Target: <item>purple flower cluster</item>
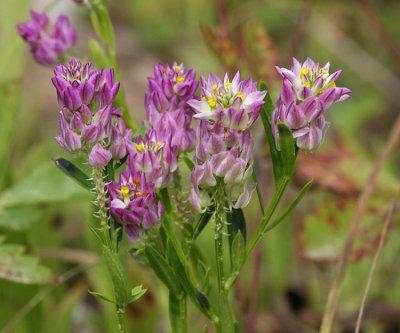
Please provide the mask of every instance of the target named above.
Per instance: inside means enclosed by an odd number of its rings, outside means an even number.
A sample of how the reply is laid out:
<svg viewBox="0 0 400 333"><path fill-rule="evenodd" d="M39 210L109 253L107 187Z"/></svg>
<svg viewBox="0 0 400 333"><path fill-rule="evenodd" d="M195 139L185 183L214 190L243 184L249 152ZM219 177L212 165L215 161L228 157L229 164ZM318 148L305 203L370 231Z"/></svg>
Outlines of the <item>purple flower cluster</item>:
<svg viewBox="0 0 400 333"><path fill-rule="evenodd" d="M192 100L188 102L197 114L193 117L200 119L196 133L198 143L196 148L194 160L196 164L190 176L192 188L189 200L198 211L203 211L215 201L215 188L218 181L224 183L226 199L230 206L236 208L245 207L248 203L255 188L255 184L249 184L248 179L252 173L253 157L252 153L253 147L253 141L249 132L249 128L259 115L267 91L257 91L257 83L253 83L251 77L241 82L239 71L231 81L226 74L223 82L212 73L207 82L202 76L202 101Z"/></svg>
<svg viewBox="0 0 400 333"><path fill-rule="evenodd" d="M156 224L162 218L164 211L161 202L156 203L156 194L154 186L151 182L147 182L145 174L137 171L128 159L127 173L121 173L119 182L111 181L107 186L108 193L110 197L108 204L111 209L111 214L115 220L125 226L125 230L128 237L132 242L139 240L142 236L142 229L147 229Z"/></svg>
<svg viewBox="0 0 400 333"><path fill-rule="evenodd" d="M293 65L290 70L283 68L276 67L277 71L283 76L283 85L272 116L272 129L276 140L277 148L279 148L279 138L278 123L283 122L292 130L293 136L296 140L297 146L302 149L311 151L317 149L322 142L323 138L328 126L324 116L325 111L335 102L344 100L348 98L351 91L346 88L336 87L335 81L338 79L342 71L338 71L329 75L329 61L322 68L319 63L314 63L309 57L304 63L300 63L293 57Z"/></svg>
<svg viewBox="0 0 400 333"><path fill-rule="evenodd" d="M31 10L30 12L32 19L17 25L19 35L30 44L30 50L37 62L45 66L54 66L60 56L64 54L67 50L75 44L77 40L77 32L70 24L68 18L64 15L59 15L54 25L50 26L50 19L47 14L43 13L42 14Z"/></svg>
<svg viewBox="0 0 400 333"><path fill-rule="evenodd" d="M177 169L178 165L177 158L178 154L176 145L171 146L171 136L165 140L165 138L159 137L157 131L153 130L147 133L145 138L138 136L133 149L130 149L130 154L128 158L130 165L133 165L137 170L145 175L147 181L153 183L156 189L165 187L170 183L173 172Z"/></svg>
<svg viewBox="0 0 400 333"><path fill-rule="evenodd" d="M89 164L106 166L112 158L117 160L123 158L129 150L133 150L132 135L132 129L127 129L123 120L120 116L121 112L118 108L112 107L112 103L119 89L119 82L114 83L114 73L112 69L95 71L90 63L83 66L79 61L71 60L69 66L63 65L56 67L52 81L56 88L59 103L62 107L59 122L60 134L56 136L57 142L69 152L85 152L89 154Z"/></svg>
<svg viewBox="0 0 400 333"><path fill-rule="evenodd" d="M56 88L58 101L61 107L66 107L71 110L75 110L79 108L84 104L88 105L92 105L97 108L101 108L107 105L111 105L115 98L119 90L120 82L114 82L114 70L111 68L106 70L102 68L99 72L92 68L92 64L88 63L83 66L81 62L72 59L68 65L62 64L56 67L54 71L55 75L52 79L53 84Z"/></svg>
<svg viewBox="0 0 400 333"><path fill-rule="evenodd" d="M180 152L184 152L193 149L195 141L195 132L190 128L192 115L192 111L186 102L196 97L195 93L199 83L195 78L196 74L194 70L185 71L184 65L174 62L171 67L168 65L164 66L160 64L154 66L154 78L148 78L149 84L149 90L145 95L145 106L148 125L165 138L171 136L172 145L177 145Z"/></svg>

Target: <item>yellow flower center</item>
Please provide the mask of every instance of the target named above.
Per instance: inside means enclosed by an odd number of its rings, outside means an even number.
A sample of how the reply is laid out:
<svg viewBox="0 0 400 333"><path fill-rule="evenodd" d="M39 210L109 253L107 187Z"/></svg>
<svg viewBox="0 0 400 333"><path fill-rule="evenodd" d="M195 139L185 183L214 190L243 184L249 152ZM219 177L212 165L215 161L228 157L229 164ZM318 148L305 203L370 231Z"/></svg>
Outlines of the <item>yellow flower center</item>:
<svg viewBox="0 0 400 333"><path fill-rule="evenodd" d="M176 80L177 83L181 83L184 82L184 77L180 75L179 75Z"/></svg>
<svg viewBox="0 0 400 333"><path fill-rule="evenodd" d="M240 99L241 97L242 102L244 97L243 93L239 92L238 93L237 95Z"/></svg>
<svg viewBox="0 0 400 333"><path fill-rule="evenodd" d="M125 186L121 188L120 193L126 198L129 194L129 188Z"/></svg>
<svg viewBox="0 0 400 333"><path fill-rule="evenodd" d="M216 101L214 97L211 97L208 101L208 105L209 103L210 107L214 108L216 105Z"/></svg>
<svg viewBox="0 0 400 333"><path fill-rule="evenodd" d="M310 83L308 82L306 82L302 84L303 87L307 87L310 88Z"/></svg>
<svg viewBox="0 0 400 333"><path fill-rule="evenodd" d="M144 150L144 147L142 143L136 145L136 150L140 151L141 152L145 151Z"/></svg>
<svg viewBox="0 0 400 333"><path fill-rule="evenodd" d="M203 96L202 99L203 101L207 101L206 97Z"/></svg>
<svg viewBox="0 0 400 333"><path fill-rule="evenodd" d="M329 72L324 69L321 69L321 71L323 74L327 74Z"/></svg>
<svg viewBox="0 0 400 333"><path fill-rule="evenodd" d="M163 145L163 143L161 142L157 142L157 146L159 150Z"/></svg>
<svg viewBox="0 0 400 333"><path fill-rule="evenodd" d="M173 69L177 70L175 71L180 71L181 69L181 67L176 65L172 67L174 68Z"/></svg>
<svg viewBox="0 0 400 333"><path fill-rule="evenodd" d="M308 74L308 69L304 67L305 68L300 69L300 73L301 73L300 77L302 78L304 76Z"/></svg>
<svg viewBox="0 0 400 333"><path fill-rule="evenodd" d="M336 86L335 82L332 82L329 87L330 88L335 88Z"/></svg>
<svg viewBox="0 0 400 333"><path fill-rule="evenodd" d="M215 84L212 86L213 91L215 92L217 90L218 86L219 85Z"/></svg>
<svg viewBox="0 0 400 333"><path fill-rule="evenodd" d="M227 87L230 86L231 88L232 84L231 82L225 82L225 86Z"/></svg>

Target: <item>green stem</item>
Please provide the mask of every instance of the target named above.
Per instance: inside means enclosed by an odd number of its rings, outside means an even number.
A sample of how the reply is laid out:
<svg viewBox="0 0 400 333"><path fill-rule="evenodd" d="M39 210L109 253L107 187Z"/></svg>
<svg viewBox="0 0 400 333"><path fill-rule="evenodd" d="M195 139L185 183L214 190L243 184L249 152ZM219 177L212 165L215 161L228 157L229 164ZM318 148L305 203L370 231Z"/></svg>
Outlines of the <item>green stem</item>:
<svg viewBox="0 0 400 333"><path fill-rule="evenodd" d="M244 259L243 264L245 263L251 254L255 247L261 239L265 233L266 227L270 220L285 191L287 185L289 181L289 177L283 177L267 211L263 217L257 229L255 234L249 243L246 249L245 260ZM235 282L240 270L232 272L232 273L227 280L225 284L225 290L229 290Z"/></svg>
<svg viewBox="0 0 400 333"><path fill-rule="evenodd" d="M215 219L215 233L214 237L215 241L215 251L217 272L218 284L218 313L219 321L217 324L217 333L229 333L234 332L233 315L228 300L228 290L225 289L224 260L223 249L223 232L225 221L225 188L223 180L218 180L215 201L216 209L214 217Z"/></svg>
<svg viewBox="0 0 400 333"><path fill-rule="evenodd" d="M179 300L180 322L180 333L186 333L187 331L187 302L186 295Z"/></svg>
<svg viewBox="0 0 400 333"><path fill-rule="evenodd" d="M103 166L93 166L93 176L95 184L95 188L97 196L96 202L98 207L98 213L101 225L101 229L103 234L103 241L106 246L110 249L112 249L109 230L109 226L107 214L107 208L106 204L107 200L105 189L105 184L103 176Z"/></svg>
<svg viewBox="0 0 400 333"><path fill-rule="evenodd" d="M125 308L118 305L117 304L116 309L118 321L118 332L121 333L125 333L125 319L124 321Z"/></svg>

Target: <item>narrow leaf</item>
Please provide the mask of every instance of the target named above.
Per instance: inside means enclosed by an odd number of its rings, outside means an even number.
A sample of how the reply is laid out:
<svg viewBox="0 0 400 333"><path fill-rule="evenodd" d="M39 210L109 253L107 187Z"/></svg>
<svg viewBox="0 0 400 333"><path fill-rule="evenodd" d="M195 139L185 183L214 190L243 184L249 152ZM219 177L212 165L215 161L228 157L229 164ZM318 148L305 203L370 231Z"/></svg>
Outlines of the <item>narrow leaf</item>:
<svg viewBox="0 0 400 333"><path fill-rule="evenodd" d="M232 211L232 222L233 232L233 236L234 238L239 231L240 231L245 242L246 242L247 237L247 233L245 217L244 218L243 210L240 208L237 209L233 208Z"/></svg>
<svg viewBox="0 0 400 333"><path fill-rule="evenodd" d="M100 22L99 17L95 10L93 8L90 12L90 17L92 25L96 33L99 37L100 39L104 40L105 38L105 34L103 30L103 28Z"/></svg>
<svg viewBox="0 0 400 333"><path fill-rule="evenodd" d="M144 251L147 259L156 274L159 278L166 286L170 291L176 295L182 295L182 290L173 271L166 260L161 255L156 249L150 246L147 246Z"/></svg>
<svg viewBox="0 0 400 333"><path fill-rule="evenodd" d="M260 113L261 118L264 128L267 140L269 145L271 157L273 164L273 171L274 175L275 185L277 187L279 186L280 180L282 177L282 166L283 168L280 152L277 150L274 136L272 132L271 123L271 119L274 106L268 91L264 99L265 104L263 106ZM264 82L260 81L259 86L259 90L267 90L267 87Z"/></svg>
<svg viewBox="0 0 400 333"><path fill-rule="evenodd" d="M94 183L90 180L88 176L71 162L63 158L59 158L55 160L54 161L57 167L67 175L73 179L79 184L86 189L91 190L95 187Z"/></svg>
<svg viewBox="0 0 400 333"><path fill-rule="evenodd" d="M90 38L88 46L89 46L89 50L90 56L92 60L96 65L99 68L104 68L111 67L111 65L110 61L105 52L104 49L96 39Z"/></svg>
<svg viewBox="0 0 400 333"><path fill-rule="evenodd" d="M109 249L103 245L103 253L108 269L110 275L112 280L115 292L116 298L116 302L118 305L125 306L130 303L131 297L131 289L129 281L127 274L122 265L117 255Z"/></svg>
<svg viewBox="0 0 400 333"><path fill-rule="evenodd" d="M281 215L268 226L265 230L266 233L274 228L285 219L290 212L294 209L311 187L314 180L313 179L310 181L305 185L303 187L299 192L295 198L289 205Z"/></svg>
<svg viewBox="0 0 400 333"><path fill-rule="evenodd" d="M180 306L178 298L170 291L169 294L169 316L171 327L172 333L179 333L180 331Z"/></svg>
<svg viewBox="0 0 400 333"><path fill-rule="evenodd" d="M195 291L197 299L199 303L203 308L208 309L210 308L210 304L207 296L202 292L196 288L195 287Z"/></svg>
<svg viewBox="0 0 400 333"><path fill-rule="evenodd" d="M291 130L284 123L280 122L278 125L279 131L279 138L281 155L283 170L283 174L289 178L293 175L295 168L296 155L295 150L295 142Z"/></svg>
<svg viewBox="0 0 400 333"><path fill-rule="evenodd" d="M191 280L188 276L185 269L176 252L170 241L168 241L167 250L170 261L176 275L175 275L181 285L186 293L190 298L195 305L202 311L202 313L209 317L208 311L209 307L204 307L205 303L201 303L198 299L197 293L195 292L195 288Z"/></svg>
<svg viewBox="0 0 400 333"><path fill-rule="evenodd" d="M185 163L189 170L193 170L194 166L195 166L193 162L186 156L185 155L183 159Z"/></svg>
<svg viewBox="0 0 400 333"><path fill-rule="evenodd" d="M88 292L92 295L101 299L108 302L115 304L115 301L107 297L102 294L97 292L93 292L89 290Z"/></svg>
<svg viewBox="0 0 400 333"><path fill-rule="evenodd" d="M201 214L195 224L194 231L193 239L196 239L209 222L214 213L215 209L213 205L212 207L209 207L205 212Z"/></svg>
<svg viewBox="0 0 400 333"><path fill-rule="evenodd" d="M240 231L239 230L233 241L232 248L232 260L233 270L235 271L239 271L244 263L246 255L245 246L245 241Z"/></svg>

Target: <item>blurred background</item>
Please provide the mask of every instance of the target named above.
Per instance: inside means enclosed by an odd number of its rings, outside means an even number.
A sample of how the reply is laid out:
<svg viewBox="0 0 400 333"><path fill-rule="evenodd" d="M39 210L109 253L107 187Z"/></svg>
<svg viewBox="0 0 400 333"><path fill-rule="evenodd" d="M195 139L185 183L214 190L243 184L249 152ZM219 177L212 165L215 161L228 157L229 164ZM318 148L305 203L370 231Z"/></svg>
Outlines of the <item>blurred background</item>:
<svg viewBox="0 0 400 333"><path fill-rule="evenodd" d="M130 112L138 124L145 118L143 104L148 77L153 75L153 64L183 62L186 68L194 68L199 75L234 73L240 68L243 78L249 76L267 83L273 100L278 99L281 82L273 66L290 67L292 55L302 62L308 57L323 64L330 60L332 72L343 68L343 73L336 84L353 90L350 100L332 106L326 115L330 128L323 144L317 152L299 155L295 176L281 206L288 204L302 186L313 177L315 181L309 194L284 223L266 235L240 276L232 300L241 332L317 332L337 263L354 212L355 202L385 142L400 108L400 2L396 0L323 1L265 0L117 0L108 3L116 34L117 58ZM0 279L0 332L36 333L57 332L114 332L116 322L112 306L88 294L88 290L100 291L107 295L112 293L107 272L97 255L97 244L87 225L92 218L93 210L88 193L54 167L52 159L63 157L71 159L53 139L58 131L59 108L54 88L51 83L52 70L35 63L29 52L29 47L17 34L15 25L29 19L29 8L41 12L50 4L45 1L12 0L0 2ZM398 185L400 157L398 146L383 168L355 243L340 299L334 332L353 332L372 259L390 202ZM367 332L400 332L400 217L398 213L393 219L367 300L362 331ZM167 310L168 293L149 269L136 262L127 252L132 246L126 239L120 251L133 285L143 284L149 290L140 300L129 305L127 312L128 332L170 332ZM61 13L66 14L79 33L78 47L72 52L75 57L88 62L88 41L95 37L86 8L70 0L54 2L49 14L54 18ZM268 147L262 126L259 121L252 129L256 140L256 169L267 204L275 191ZM245 211L248 234L254 232L260 217L256 194ZM199 245L203 256L213 263L212 232L210 228L200 236ZM201 332L206 322L190 305L189 318L191 332Z"/></svg>

